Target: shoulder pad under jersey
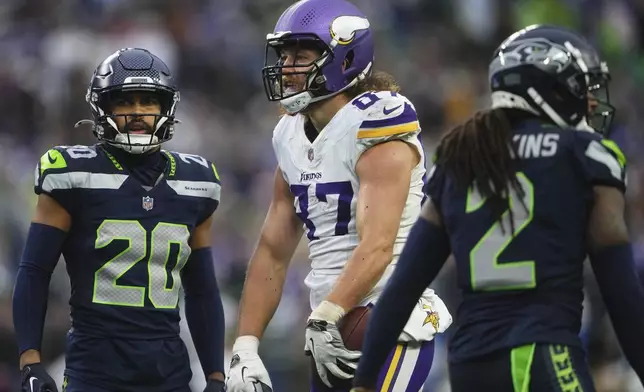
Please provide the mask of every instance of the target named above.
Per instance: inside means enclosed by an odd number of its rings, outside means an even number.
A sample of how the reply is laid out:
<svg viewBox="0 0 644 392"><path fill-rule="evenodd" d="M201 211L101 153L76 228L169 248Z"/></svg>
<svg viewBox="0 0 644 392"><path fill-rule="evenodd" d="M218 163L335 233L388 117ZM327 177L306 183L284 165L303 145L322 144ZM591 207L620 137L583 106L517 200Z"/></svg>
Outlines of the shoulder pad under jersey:
<svg viewBox="0 0 644 392"><path fill-rule="evenodd" d="M204 198L208 198L219 202L220 198L221 190L220 178L214 163L199 155L174 152L163 150L163 152L168 158L170 162L170 169L166 180L169 186L173 188L179 195Z"/></svg>

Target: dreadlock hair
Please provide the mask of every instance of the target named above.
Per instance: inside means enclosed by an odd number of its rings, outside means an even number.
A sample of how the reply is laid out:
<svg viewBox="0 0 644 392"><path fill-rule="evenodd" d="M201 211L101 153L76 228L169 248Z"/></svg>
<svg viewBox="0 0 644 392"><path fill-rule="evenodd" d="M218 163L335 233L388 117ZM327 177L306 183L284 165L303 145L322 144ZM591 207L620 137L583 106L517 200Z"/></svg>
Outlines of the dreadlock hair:
<svg viewBox="0 0 644 392"><path fill-rule="evenodd" d="M471 187L476 189L484 199L489 199L489 204L501 227L502 232L505 233L503 218L505 211L509 211L511 234L515 234L513 215L510 205L509 195L512 190L516 192L523 207L527 210L523 199L525 192L516 175L520 164L517 153L512 142L513 128L516 124L532 115L524 111L514 109L496 108L478 112L471 118L463 124L457 126L445 133L440 142L436 152L436 164L441 166L454 182L459 191L466 191Z"/></svg>

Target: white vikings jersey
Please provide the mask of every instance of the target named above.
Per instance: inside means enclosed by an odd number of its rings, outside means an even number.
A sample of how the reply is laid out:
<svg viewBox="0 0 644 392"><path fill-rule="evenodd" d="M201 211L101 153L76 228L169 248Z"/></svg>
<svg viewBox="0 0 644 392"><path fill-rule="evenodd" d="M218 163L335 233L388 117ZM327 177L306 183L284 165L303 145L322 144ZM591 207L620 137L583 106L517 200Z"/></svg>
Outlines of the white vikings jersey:
<svg viewBox="0 0 644 392"><path fill-rule="evenodd" d="M412 226L420 213L425 173L425 155L419 136L421 130L414 106L405 96L389 91L363 93L342 108L311 143L304 132L305 119L303 115L283 116L274 131L273 145L279 166L295 198L295 211L304 224L309 242L309 255L313 269L304 281L311 290L311 305L313 309L327 296L359 241L356 222L356 212L359 184L356 169L357 162L363 153L372 146L391 140L402 140L417 148L421 158L417 166L413 169L408 197L402 215L399 230L393 247L393 261L384 276L362 304L373 303L382 290L394 267Z"/></svg>

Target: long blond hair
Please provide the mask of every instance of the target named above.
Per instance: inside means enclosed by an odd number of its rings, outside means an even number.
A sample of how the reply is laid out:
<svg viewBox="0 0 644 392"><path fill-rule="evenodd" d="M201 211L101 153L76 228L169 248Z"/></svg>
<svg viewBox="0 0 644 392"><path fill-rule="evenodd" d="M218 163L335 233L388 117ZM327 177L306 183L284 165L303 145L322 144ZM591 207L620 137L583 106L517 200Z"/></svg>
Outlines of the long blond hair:
<svg viewBox="0 0 644 392"><path fill-rule="evenodd" d="M352 99L365 92L370 91L385 91L400 92L400 86L392 75L383 71L374 71L371 75L350 88L344 93L351 99Z"/></svg>

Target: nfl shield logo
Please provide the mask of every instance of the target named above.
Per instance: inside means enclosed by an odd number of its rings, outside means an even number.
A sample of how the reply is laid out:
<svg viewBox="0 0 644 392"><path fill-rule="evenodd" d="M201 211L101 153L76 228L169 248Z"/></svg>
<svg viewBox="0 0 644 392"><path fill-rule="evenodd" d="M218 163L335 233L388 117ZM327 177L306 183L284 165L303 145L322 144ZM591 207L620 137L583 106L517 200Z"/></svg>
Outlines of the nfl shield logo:
<svg viewBox="0 0 644 392"><path fill-rule="evenodd" d="M142 198L142 206L146 211L150 211L153 207L154 199L148 196L146 196Z"/></svg>
<svg viewBox="0 0 644 392"><path fill-rule="evenodd" d="M312 161L314 158L314 152L313 148L309 148L308 153L308 157L309 161Z"/></svg>

